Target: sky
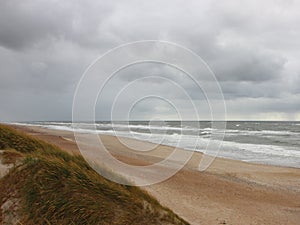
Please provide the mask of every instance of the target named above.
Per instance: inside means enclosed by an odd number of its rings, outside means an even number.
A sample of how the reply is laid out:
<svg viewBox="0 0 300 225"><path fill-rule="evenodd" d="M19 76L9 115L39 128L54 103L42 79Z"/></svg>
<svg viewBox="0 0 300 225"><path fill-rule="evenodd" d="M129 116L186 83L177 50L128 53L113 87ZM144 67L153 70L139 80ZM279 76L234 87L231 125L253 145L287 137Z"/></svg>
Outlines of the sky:
<svg viewBox="0 0 300 225"><path fill-rule="evenodd" d="M71 120L73 99L78 84L88 66L98 57L115 47L131 42L146 40L161 40L174 43L189 49L201 57L216 76L222 90L226 106L226 120L300 120L300 1L284 0L249 0L241 1L193 0L187 1L173 0L91 1L68 0L64 1L52 0L1 0L0 8L0 121L28 121ZM182 119L196 119L195 114L178 88L172 88L175 82L184 90L192 100L199 112L198 118L203 120L210 119L207 101L202 91L182 72L167 65L144 63L125 68L117 73L105 89L101 100L96 104L96 120L110 120L112 113L112 103L117 102L113 119L160 119L169 120L178 119L176 112L177 106L185 111ZM143 96L150 90L163 98L147 98L136 103L133 108L128 108L137 100L137 96ZM114 102L116 95L124 86L137 79L135 83ZM199 79L202 86L209 87L210 82ZM222 104L221 99L208 99L218 105ZM146 76L160 76L167 79L150 78Z"/></svg>

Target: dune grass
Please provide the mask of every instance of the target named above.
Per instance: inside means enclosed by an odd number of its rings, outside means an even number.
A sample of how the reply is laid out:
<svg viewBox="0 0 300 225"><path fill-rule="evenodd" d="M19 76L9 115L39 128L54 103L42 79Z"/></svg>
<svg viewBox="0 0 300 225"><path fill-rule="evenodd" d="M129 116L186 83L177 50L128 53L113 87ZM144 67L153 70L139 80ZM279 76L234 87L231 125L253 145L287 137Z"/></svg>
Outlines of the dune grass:
<svg viewBox="0 0 300 225"><path fill-rule="evenodd" d="M2 156L2 163L9 163L14 165L8 174L0 180L0 200L1 206L9 205L8 210L15 210L14 216L18 218L19 224L137 224L188 224L170 210L160 205L158 201L141 189L137 187L118 184L110 181L104 178L94 171L84 160L81 156L73 156L48 143L35 139L4 125L0 125L0 149L4 150ZM0 214L0 224L4 223L7 218L5 210L1 207Z"/></svg>

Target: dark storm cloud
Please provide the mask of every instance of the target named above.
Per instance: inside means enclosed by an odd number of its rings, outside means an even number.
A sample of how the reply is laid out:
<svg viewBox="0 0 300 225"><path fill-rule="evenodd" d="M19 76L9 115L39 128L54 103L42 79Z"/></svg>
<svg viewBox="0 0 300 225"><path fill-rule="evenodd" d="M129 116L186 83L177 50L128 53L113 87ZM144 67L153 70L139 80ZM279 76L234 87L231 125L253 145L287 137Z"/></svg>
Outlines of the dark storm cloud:
<svg viewBox="0 0 300 225"><path fill-rule="evenodd" d="M68 14L65 14L60 5L55 6L49 2L35 1L17 1L14 0L10 1L1 1L0 6L0 25L1 29L0 40L1 45L13 49L18 49L28 47L46 39L57 38L69 29L67 28L72 25Z"/></svg>
<svg viewBox="0 0 300 225"><path fill-rule="evenodd" d="M300 36L299 26L300 18L299 14L300 6L297 1L283 1L279 0L257 1L187 1L178 0L172 1L84 1L63 1L5 0L0 2L0 85L1 91L0 104L7 106L0 109L0 120L12 120L61 119L60 115L66 119L70 119L73 94L77 83L85 68L98 56L117 45L144 39L159 39L178 43L192 50L206 61L220 82L228 107L229 118L248 118L247 110L254 115L262 115L259 113L288 114L293 118L300 118L298 103L295 98L300 92L299 40ZM109 114L109 107L112 95L129 82L147 75L162 75L182 86L191 97L201 105L205 97L198 88L182 73L167 66L148 64L134 66L119 73L107 90L105 105L100 114L103 119ZM143 85L149 85L159 94L171 97L176 101L181 102L185 99L182 93L175 92L166 80L146 79L141 81L136 91L129 92L130 96L143 92ZM158 112L159 107L149 103L148 111ZM200 83L209 89L210 85L208 81L199 79Z"/></svg>
<svg viewBox="0 0 300 225"><path fill-rule="evenodd" d="M95 47L112 42L113 36L105 33L106 20L112 13L112 7L104 2L84 1L65 1L61 2L55 1L37 1L27 0L23 1L13 0L8 1L6 0L0 2L0 25L1 29L0 38L0 44L5 47L17 50L33 47L37 47L44 44L52 44L60 39L65 39L71 42L75 42L83 45ZM98 32L100 28L103 32L100 37Z"/></svg>
<svg viewBox="0 0 300 225"><path fill-rule="evenodd" d="M238 49L232 45L228 50L222 51L216 56L216 60L212 62L211 67L216 69L215 70L216 75L220 81L245 81L260 82L269 81L278 78L281 74L284 68L286 60L279 55L273 54L265 54L261 53L256 49L246 49L240 48Z"/></svg>

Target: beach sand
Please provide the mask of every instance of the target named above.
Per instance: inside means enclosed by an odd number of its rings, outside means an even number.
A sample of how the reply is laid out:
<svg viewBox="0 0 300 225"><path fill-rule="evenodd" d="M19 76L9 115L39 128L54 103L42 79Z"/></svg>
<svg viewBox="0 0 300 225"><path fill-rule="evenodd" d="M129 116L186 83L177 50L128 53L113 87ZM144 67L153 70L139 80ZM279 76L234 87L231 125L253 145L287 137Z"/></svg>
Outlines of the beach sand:
<svg viewBox="0 0 300 225"><path fill-rule="evenodd" d="M216 158L209 168L203 172L198 171L197 168L202 155L201 153L195 153L187 165L176 174L164 182L144 187L149 192L160 201L161 204L171 209L180 216L192 224L300 224L300 169L256 164L249 163L227 159ZM138 153L132 151L125 146L115 137L102 135L101 138L107 148L117 159L133 165L148 165L159 161L172 151L172 147L160 145L154 151ZM64 150L73 154L79 154L79 152L72 132L53 130L37 127L14 126L14 128L21 130L31 135L60 147ZM138 147L152 144L140 141L125 139Z"/></svg>

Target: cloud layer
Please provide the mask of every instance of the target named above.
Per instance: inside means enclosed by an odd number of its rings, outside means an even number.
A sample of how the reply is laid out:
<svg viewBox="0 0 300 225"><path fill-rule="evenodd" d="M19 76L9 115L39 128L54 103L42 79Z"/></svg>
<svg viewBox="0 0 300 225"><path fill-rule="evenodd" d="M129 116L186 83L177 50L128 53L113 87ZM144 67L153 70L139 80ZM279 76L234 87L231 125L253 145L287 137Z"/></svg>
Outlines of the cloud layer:
<svg viewBox="0 0 300 225"><path fill-rule="evenodd" d="M85 69L95 58L118 45L140 40L158 39L177 43L190 49L202 57L215 74L220 83L226 100L228 119L300 120L300 47L299 40L300 6L299 1L268 0L264 1L218 1L214 0L192 1L169 0L163 1L91 1L68 0L64 1L5 0L0 2L0 121L39 120L71 120L72 101L76 86ZM183 73L170 67L146 63L142 65L137 65L120 72L111 83L106 95L105 103L98 110L97 119L109 119L113 94L109 91L116 92L130 81L148 75L157 75L169 78L181 85L195 102L200 112L201 119L207 119L207 105L204 94ZM132 97L143 92L149 86L159 95L168 96L173 103L184 105L184 99L182 95L171 88L168 82L145 79L139 83L135 90L129 91L122 101L125 110ZM147 119L158 115L164 118L175 119L174 112L158 101L150 100L136 107L134 114L137 119ZM118 118L123 119L124 112L120 106ZM188 118L193 118L192 112L187 109L186 114ZM209 87L209 82L202 80L202 84Z"/></svg>

